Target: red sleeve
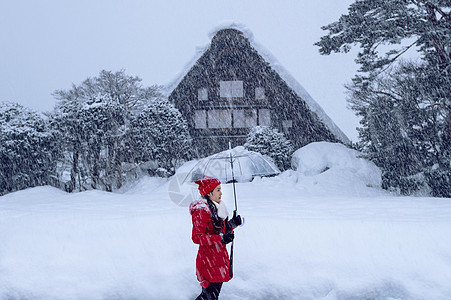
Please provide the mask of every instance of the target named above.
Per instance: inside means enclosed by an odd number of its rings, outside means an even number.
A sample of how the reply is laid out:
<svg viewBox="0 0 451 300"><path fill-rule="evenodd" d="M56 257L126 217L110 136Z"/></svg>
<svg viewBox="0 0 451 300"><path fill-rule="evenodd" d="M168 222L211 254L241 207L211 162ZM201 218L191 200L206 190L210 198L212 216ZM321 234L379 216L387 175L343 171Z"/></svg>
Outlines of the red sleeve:
<svg viewBox="0 0 451 300"><path fill-rule="evenodd" d="M193 227L192 232L192 239L195 244L206 245L212 245L221 243L221 236L218 234L207 234L206 231L208 223L211 218L209 213L201 209L192 211L192 216Z"/></svg>

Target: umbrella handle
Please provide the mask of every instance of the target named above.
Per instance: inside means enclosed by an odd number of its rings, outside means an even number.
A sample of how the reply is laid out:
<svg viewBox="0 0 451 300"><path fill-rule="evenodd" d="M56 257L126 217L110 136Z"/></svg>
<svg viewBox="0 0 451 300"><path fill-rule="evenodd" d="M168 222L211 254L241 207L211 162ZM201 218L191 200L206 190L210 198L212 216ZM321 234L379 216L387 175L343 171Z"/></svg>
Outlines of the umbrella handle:
<svg viewBox="0 0 451 300"><path fill-rule="evenodd" d="M238 226L241 227L245 225L245 217L241 217L242 223Z"/></svg>

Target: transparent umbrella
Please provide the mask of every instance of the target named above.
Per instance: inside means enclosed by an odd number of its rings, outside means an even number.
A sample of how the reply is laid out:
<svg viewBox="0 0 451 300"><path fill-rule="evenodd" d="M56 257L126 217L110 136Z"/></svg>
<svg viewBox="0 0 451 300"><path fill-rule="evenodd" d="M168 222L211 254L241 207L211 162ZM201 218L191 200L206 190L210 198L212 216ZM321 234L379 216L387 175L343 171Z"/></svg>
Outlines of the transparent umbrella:
<svg viewBox="0 0 451 300"><path fill-rule="evenodd" d="M217 153L194 162L194 161L187 164L178 169L176 175L172 178L168 187L171 200L181 206L187 206L195 199L199 197L196 184L193 182L201 179L205 176L209 176L217 178L224 184L233 183L234 189L235 209L236 211L236 199L235 182L248 182L258 176L273 176L279 174L280 171L270 158L264 156L257 152L246 150L243 146L239 146L232 149Z"/></svg>

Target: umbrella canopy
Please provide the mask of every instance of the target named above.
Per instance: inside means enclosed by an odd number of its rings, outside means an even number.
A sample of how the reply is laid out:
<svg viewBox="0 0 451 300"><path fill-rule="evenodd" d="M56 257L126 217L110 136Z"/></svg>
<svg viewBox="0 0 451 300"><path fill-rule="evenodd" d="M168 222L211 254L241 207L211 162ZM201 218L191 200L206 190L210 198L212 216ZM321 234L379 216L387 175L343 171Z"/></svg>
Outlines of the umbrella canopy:
<svg viewBox="0 0 451 300"><path fill-rule="evenodd" d="M233 179L237 182L246 182L250 181L257 176L271 176L279 174L281 172L270 159L265 157L257 152L247 150L242 146L238 146L238 147L218 153L212 155L198 161L185 176L184 182L192 182L201 179L205 176L211 176L217 178L224 183L230 183ZM233 168L233 175L232 172L232 166Z"/></svg>
<svg viewBox="0 0 451 300"><path fill-rule="evenodd" d="M257 152L246 150L243 146L239 146L232 149L217 153L197 161L192 161L179 168L169 184L169 193L173 201L180 205L184 206L189 204L194 196L192 192L197 193L197 187L194 183L194 181L201 179L205 176L209 176L217 178L223 183L230 183L234 180L237 182L248 182L257 176L273 176L279 174L280 171L270 158L268 158Z"/></svg>

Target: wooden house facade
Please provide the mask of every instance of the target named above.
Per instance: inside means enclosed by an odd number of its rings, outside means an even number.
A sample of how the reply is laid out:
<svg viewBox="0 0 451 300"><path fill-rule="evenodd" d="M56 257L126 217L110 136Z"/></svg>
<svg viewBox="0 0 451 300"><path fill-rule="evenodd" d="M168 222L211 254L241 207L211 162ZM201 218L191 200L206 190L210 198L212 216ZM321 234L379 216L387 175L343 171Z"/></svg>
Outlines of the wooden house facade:
<svg viewBox="0 0 451 300"><path fill-rule="evenodd" d="M253 46L242 30L234 28L226 28L217 31L212 40L210 45L170 92L168 98L180 111L187 121L194 145L200 157L227 149L230 140L233 146L243 145L250 129L256 126L269 126L276 128L291 140L296 149L314 141L349 142L347 138L325 114L316 102L312 104L313 99L306 99L308 94L299 92L287 83Z"/></svg>

